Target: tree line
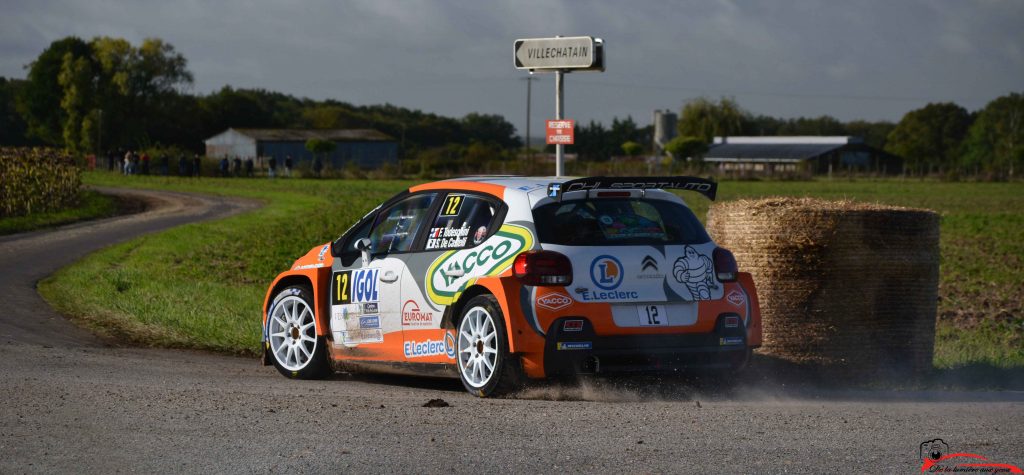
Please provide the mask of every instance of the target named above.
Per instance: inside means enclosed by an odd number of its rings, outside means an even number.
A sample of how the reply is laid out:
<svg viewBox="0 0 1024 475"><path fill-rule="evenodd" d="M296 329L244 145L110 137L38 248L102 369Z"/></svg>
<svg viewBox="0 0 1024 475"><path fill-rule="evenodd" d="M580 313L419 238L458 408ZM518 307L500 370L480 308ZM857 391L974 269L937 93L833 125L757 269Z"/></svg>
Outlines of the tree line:
<svg viewBox="0 0 1024 475"><path fill-rule="evenodd" d="M415 160L438 172L465 170L485 161L518 158L523 144L513 125L500 115L472 113L458 119L387 104L360 106L332 99L319 101L261 89L237 89L227 86L208 94L191 94L194 77L187 67L187 60L168 43L152 37L135 46L121 38L99 37L86 41L72 36L52 42L27 68L26 79L0 79L0 145L55 145L82 154L118 148L145 148L171 146L202 153L203 140L228 128L370 128L382 131L398 140L402 158ZM973 174L1002 178L1011 177L1024 166L1024 95L1012 93L993 100L980 110L971 112L953 103L933 103L909 112L898 122L857 120L844 122L830 116L782 118L751 114L731 98L689 100L682 108L677 125L678 135L665 149L676 158L698 156L706 150L715 136L846 135L861 136L867 144L903 157L908 174ZM653 125L640 126L631 117L613 119L609 126L595 121L576 125L576 144L565 149L583 161L603 162L618 156L652 155Z"/></svg>
<svg viewBox="0 0 1024 475"><path fill-rule="evenodd" d="M359 106L331 99L318 101L262 89L237 89L227 86L209 94L190 94L194 77L187 67L187 60L169 44L159 39L146 39L138 46L119 38L100 37L87 41L72 36L52 42L27 68L27 76L24 80L0 78L0 143L10 145L41 145L62 147L77 153L92 153L120 147L132 149L173 145L192 152L203 152L203 140L228 128L370 128L379 130L399 140L403 155L452 144L468 146L478 143L490 150L516 150L522 145L513 125L499 115L472 113L458 119L390 105Z"/></svg>
<svg viewBox="0 0 1024 475"><path fill-rule="evenodd" d="M980 110L971 112L953 102L931 103L906 113L898 123L858 121L842 122L828 115L814 118L780 119L762 115L754 115L743 109L731 97L714 100L702 98L688 102L682 109L677 125L679 136L666 146L666 151L685 158L704 152L715 136L760 135L768 136L791 135L850 135L863 137L865 143L903 158L906 173L916 175L936 174L949 177L965 174L999 179L1012 178L1024 167L1024 95L1015 92L992 100Z"/></svg>

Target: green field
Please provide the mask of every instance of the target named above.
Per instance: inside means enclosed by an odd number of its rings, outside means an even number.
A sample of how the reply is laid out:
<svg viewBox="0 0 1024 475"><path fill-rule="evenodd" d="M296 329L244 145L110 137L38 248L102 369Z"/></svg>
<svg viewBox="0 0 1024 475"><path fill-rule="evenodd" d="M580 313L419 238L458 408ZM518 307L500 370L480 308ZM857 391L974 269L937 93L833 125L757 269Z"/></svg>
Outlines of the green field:
<svg viewBox="0 0 1024 475"><path fill-rule="evenodd" d="M77 204L60 210L34 213L23 216L0 218L0 235L12 234L77 222L85 220L92 220L111 216L118 214L119 208L117 199L111 196L88 190L84 190L79 193Z"/></svg>
<svg viewBox="0 0 1024 475"><path fill-rule="evenodd" d="M212 223L190 225L139 239L99 252L42 282L39 289L52 304L97 331L133 344L196 348L251 355L258 351L260 311L266 288L277 273L288 268L292 261L316 245L333 239L373 207L413 181L355 181L313 180L130 178L104 173L85 173L85 183L106 186L131 186L240 196L265 201L264 209ZM721 182L718 199L785 195L857 200L932 209L942 214L940 299L935 364L941 368L977 365L999 368L1024 368L1024 266L1024 183L953 183L889 180L885 181ZM702 219L709 202L695 195L687 198Z"/></svg>

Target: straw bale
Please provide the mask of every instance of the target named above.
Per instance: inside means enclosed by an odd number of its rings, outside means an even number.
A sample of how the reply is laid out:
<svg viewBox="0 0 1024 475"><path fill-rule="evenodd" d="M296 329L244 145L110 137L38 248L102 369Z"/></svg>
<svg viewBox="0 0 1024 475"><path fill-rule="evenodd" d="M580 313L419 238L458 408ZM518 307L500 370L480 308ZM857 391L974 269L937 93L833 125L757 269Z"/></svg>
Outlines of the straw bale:
<svg viewBox="0 0 1024 475"><path fill-rule="evenodd" d="M793 363L843 368L850 373L869 374L881 371L918 372L930 369L933 355L939 264L939 216L933 211L845 201L830 201L808 198L769 198L715 203L709 212L708 229L718 244L733 251L741 271L751 272L757 289L763 322L764 342L761 352Z"/></svg>

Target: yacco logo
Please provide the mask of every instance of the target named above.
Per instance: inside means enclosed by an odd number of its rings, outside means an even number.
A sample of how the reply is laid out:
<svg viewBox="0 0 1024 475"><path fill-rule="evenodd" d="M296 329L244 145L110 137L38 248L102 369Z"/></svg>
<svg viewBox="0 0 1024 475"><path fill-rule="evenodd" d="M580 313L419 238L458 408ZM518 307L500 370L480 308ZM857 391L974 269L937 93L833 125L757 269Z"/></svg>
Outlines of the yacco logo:
<svg viewBox="0 0 1024 475"><path fill-rule="evenodd" d="M414 300L409 300L404 303L402 311L402 324L405 326L426 326L431 324L433 319L432 312L423 312Z"/></svg>
<svg viewBox="0 0 1024 475"><path fill-rule="evenodd" d="M622 265L618 259L608 255L601 255L594 259L590 267L590 272L592 280L599 288L606 290L612 290L617 288L621 283L623 278Z"/></svg>
<svg viewBox="0 0 1024 475"><path fill-rule="evenodd" d="M571 298L561 293L551 293L537 299L537 304L542 307L551 310L558 310L569 306L572 302Z"/></svg>
<svg viewBox="0 0 1024 475"><path fill-rule="evenodd" d="M413 358L440 355L446 355L450 358L454 358L455 353L454 346L449 345L447 336L442 340L436 340L428 339L425 341L406 341L403 348L406 358ZM447 347L451 346L451 352Z"/></svg>
<svg viewBox="0 0 1024 475"><path fill-rule="evenodd" d="M481 244L469 249L448 251L444 253L429 266L425 277L428 296L431 302L440 305L447 305L454 301L456 296L473 280L480 277L498 275L507 270L515 256L521 251L532 248L534 241L533 235L528 229L521 226L506 224L501 227L498 232Z"/></svg>
<svg viewBox="0 0 1024 475"><path fill-rule="evenodd" d="M378 293L378 281L379 269L362 269L353 271L353 303L366 302L374 302L379 300Z"/></svg>
<svg viewBox="0 0 1024 475"><path fill-rule="evenodd" d="M742 306L745 302L745 298L742 293L734 289L726 297L728 301L734 305L738 306Z"/></svg>

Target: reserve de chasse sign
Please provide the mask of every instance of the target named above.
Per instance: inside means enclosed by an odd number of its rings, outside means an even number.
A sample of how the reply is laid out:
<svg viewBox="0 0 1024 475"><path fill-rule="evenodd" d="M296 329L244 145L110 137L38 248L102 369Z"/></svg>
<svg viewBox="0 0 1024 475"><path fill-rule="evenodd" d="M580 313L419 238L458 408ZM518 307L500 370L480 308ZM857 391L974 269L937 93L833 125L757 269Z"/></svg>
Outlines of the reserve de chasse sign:
<svg viewBox="0 0 1024 475"><path fill-rule="evenodd" d="M515 66L519 69L590 69L595 67L598 55L596 51L595 40L592 36L578 37L522 39L516 40L514 47L515 59Z"/></svg>
<svg viewBox="0 0 1024 475"><path fill-rule="evenodd" d="M546 120L546 143L551 144L574 145L574 120Z"/></svg>

